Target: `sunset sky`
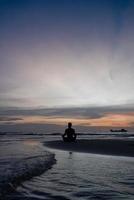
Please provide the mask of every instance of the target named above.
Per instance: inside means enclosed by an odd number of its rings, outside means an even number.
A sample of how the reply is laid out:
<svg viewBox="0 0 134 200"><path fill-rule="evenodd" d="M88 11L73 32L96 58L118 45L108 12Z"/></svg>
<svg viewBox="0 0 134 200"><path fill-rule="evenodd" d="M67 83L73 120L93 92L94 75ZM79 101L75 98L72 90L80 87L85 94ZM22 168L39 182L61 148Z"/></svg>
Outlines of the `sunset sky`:
<svg viewBox="0 0 134 200"><path fill-rule="evenodd" d="M0 131L17 124L44 124L49 125L51 130L51 125L65 125L68 121L72 121L76 126L84 126L90 129L90 126L123 127L134 127L134 0L18 0L0 0Z"/></svg>

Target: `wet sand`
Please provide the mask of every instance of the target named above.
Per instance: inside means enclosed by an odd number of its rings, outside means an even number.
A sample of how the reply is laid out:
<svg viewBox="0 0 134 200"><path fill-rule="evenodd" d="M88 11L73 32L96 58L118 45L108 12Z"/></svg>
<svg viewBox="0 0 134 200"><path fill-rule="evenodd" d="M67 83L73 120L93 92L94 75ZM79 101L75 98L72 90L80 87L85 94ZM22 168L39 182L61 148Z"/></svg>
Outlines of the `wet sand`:
<svg viewBox="0 0 134 200"><path fill-rule="evenodd" d="M99 154L108 155L127 156L134 157L134 141L129 141L118 139L94 139L88 140L80 139L75 142L70 143L64 142L60 140L54 141L49 141L44 143L45 145L46 146L50 148L62 150L69 151L92 153Z"/></svg>

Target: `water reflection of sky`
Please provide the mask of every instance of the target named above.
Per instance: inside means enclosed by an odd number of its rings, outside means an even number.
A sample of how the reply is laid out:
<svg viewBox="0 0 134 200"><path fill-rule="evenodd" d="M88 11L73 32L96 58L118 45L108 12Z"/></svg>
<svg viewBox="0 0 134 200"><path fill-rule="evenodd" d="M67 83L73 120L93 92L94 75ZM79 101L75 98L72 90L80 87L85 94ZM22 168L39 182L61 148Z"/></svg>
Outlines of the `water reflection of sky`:
<svg viewBox="0 0 134 200"><path fill-rule="evenodd" d="M134 194L133 190L134 182L133 174L134 172L133 163L134 165L134 159L125 157L105 156L100 155L79 153L71 152L66 152L58 150L49 150L55 153L57 162L52 168L52 169L38 177L33 178L32 181L28 181L23 184L22 187L17 188L21 195L25 194L29 198L31 197L37 199L42 199L40 198L49 199L55 199L57 198L74 200L81 199L79 200L86 199L103 199L105 196L105 199L132 199Z"/></svg>

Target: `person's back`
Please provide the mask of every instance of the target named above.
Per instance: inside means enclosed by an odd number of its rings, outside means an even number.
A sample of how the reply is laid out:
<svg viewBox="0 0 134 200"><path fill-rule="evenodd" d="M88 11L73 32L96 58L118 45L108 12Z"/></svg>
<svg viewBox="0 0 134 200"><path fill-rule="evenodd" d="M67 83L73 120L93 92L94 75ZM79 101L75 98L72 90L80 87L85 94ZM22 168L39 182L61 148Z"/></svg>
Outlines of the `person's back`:
<svg viewBox="0 0 134 200"><path fill-rule="evenodd" d="M72 128L67 128L65 131L65 133L69 139L72 139L75 133L75 130Z"/></svg>
<svg viewBox="0 0 134 200"><path fill-rule="evenodd" d="M72 123L69 122L68 125L68 127L65 131L64 135L62 136L64 141L67 142L71 142L76 140L76 136L75 129L72 128Z"/></svg>

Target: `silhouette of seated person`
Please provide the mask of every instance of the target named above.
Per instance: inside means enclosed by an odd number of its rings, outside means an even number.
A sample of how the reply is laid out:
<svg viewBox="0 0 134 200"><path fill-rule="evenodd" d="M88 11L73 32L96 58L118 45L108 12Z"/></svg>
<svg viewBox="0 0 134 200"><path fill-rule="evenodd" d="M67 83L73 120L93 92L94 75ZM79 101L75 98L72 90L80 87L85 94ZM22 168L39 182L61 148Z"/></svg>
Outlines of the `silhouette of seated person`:
<svg viewBox="0 0 134 200"><path fill-rule="evenodd" d="M68 124L68 128L66 129L64 134L62 135L64 143L65 142L72 142L76 141L76 136L75 129L72 128L72 124L70 121Z"/></svg>

